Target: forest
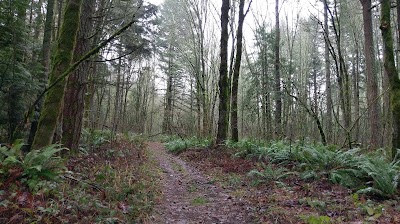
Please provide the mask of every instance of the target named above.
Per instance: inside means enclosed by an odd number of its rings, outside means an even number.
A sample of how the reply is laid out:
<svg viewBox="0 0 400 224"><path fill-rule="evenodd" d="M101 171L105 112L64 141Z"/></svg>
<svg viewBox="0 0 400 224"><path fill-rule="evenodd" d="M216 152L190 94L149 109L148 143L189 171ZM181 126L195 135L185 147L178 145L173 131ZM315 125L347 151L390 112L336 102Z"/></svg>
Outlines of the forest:
<svg viewBox="0 0 400 224"><path fill-rule="evenodd" d="M400 223L400 75L400 0L0 0L0 223L312 223Z"/></svg>

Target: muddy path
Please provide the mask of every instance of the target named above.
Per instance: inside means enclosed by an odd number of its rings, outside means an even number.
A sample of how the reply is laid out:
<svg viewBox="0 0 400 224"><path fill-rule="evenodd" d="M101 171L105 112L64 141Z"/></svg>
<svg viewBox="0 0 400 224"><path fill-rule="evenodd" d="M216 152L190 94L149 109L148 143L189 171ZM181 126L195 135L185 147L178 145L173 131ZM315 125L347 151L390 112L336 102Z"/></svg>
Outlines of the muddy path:
<svg viewBox="0 0 400 224"><path fill-rule="evenodd" d="M155 207L152 222L157 223L171 223L175 224L198 223L257 223L251 214L251 209L246 202L238 198L231 196L229 190L223 189L213 184L210 178L205 175L176 156L167 153L165 149L161 143L149 142L148 149L158 163L162 171L162 199Z"/></svg>

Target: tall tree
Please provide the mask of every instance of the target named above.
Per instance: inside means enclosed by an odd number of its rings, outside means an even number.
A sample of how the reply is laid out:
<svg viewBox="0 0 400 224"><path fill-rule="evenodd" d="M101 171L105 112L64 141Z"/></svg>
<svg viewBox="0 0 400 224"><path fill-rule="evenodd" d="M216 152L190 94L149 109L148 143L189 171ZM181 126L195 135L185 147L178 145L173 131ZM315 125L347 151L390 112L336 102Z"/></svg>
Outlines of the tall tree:
<svg viewBox="0 0 400 224"><path fill-rule="evenodd" d="M63 118L62 126L63 124L62 142L64 146L74 151L78 150L81 133L84 111L84 102L86 91L86 86L90 65L90 61L86 61L81 64L78 67L68 78L64 99ZM95 0L85 0L82 5L82 12L80 18L80 22L77 40L74 48L73 59L75 61L79 60L83 55L89 51L90 47L90 38L92 26L92 16L95 4Z"/></svg>
<svg viewBox="0 0 400 224"><path fill-rule="evenodd" d="M329 36L328 15L328 0L324 0L324 31L325 47L324 51L325 67L326 89L326 109L327 107L326 114L326 133L330 133L327 136L327 141L331 142L332 138L332 133L331 135L333 123L332 122L332 108L333 102L332 104L331 73L331 66L329 52Z"/></svg>
<svg viewBox="0 0 400 224"><path fill-rule="evenodd" d="M275 9L275 42L275 108L275 131L277 136L275 137L281 138L282 133L282 129L281 125L282 123L281 119L282 113L282 104L281 87L280 60L280 35L279 8L279 0L276 0Z"/></svg>
<svg viewBox="0 0 400 224"><path fill-rule="evenodd" d="M390 97L391 109L393 117L393 135L392 144L393 152L392 156L394 157L396 152L400 147L400 135L399 131L400 127L400 81L395 64L394 52L392 31L390 19L391 14L390 11L391 7L390 0L381 0L381 16L380 27L382 35L383 41L384 67L385 73L389 80L390 92Z"/></svg>
<svg viewBox="0 0 400 224"><path fill-rule="evenodd" d="M229 117L229 96L230 84L228 76L228 41L229 37L228 28L229 18L230 0L222 0L221 13L221 28L220 51L220 67L219 72L220 76L218 86L219 84L219 111L218 126L216 142L217 146L223 143L227 138L228 133Z"/></svg>
<svg viewBox="0 0 400 224"><path fill-rule="evenodd" d="M368 113L370 130L369 135L370 148L373 149L378 148L382 146L380 134L381 134L381 122L378 95L378 84L376 70L375 54L373 36L372 16L371 9L371 0L360 0L362 5L363 15L364 37L364 51L366 72L367 84L367 97Z"/></svg>
<svg viewBox="0 0 400 224"><path fill-rule="evenodd" d="M243 28L244 20L246 15L244 12L244 6L245 0L240 0L239 7L239 16L238 23L236 49L236 53L234 69L232 80L231 103L231 128L232 140L236 142L239 140L238 129L238 92L239 78L241 63L243 47L242 38L243 40Z"/></svg>
<svg viewBox="0 0 400 224"><path fill-rule="evenodd" d="M43 69L40 73L39 81L41 86L41 91L45 90L45 84L47 80L50 66L50 62L51 38L52 31L53 27L53 22L54 6L55 0L48 0L46 10L46 14L44 28L42 46L41 58L41 62ZM31 145L34 139L36 132L41 109L41 102L37 105L35 105L35 111L34 118L31 123L30 133L28 139L28 145Z"/></svg>
<svg viewBox="0 0 400 224"><path fill-rule="evenodd" d="M63 73L67 70L71 63L73 58L73 51L79 26L80 11L82 0L69 0L66 5L64 17L56 49L51 74L50 72L49 83L53 83L60 77L62 77ZM38 149L52 143L54 133L57 125L57 121L61 113L64 94L64 90L66 85L66 81L64 77L63 79L47 92L44 103L42 112L40 116L38 127L32 146L33 149Z"/></svg>

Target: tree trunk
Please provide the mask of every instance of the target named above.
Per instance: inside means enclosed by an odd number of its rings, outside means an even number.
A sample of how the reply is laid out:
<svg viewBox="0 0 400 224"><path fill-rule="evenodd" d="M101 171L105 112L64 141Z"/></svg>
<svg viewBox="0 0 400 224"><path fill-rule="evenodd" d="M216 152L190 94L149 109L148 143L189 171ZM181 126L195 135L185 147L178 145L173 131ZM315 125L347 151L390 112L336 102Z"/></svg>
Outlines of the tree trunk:
<svg viewBox="0 0 400 224"><path fill-rule="evenodd" d="M352 67L353 94L355 111L355 122L356 122L354 130L355 141L359 141L360 133L360 124L358 119L357 119L360 115L360 90L359 81L360 77L359 70L359 50L357 40L355 40L356 42L355 51L355 57L353 58Z"/></svg>
<svg viewBox="0 0 400 224"><path fill-rule="evenodd" d="M399 66L400 62L399 51L400 53L400 0L396 0L396 10L397 14L396 12L397 20L397 50L396 52L397 56L397 66Z"/></svg>
<svg viewBox="0 0 400 224"><path fill-rule="evenodd" d="M169 50L169 54L170 56L168 62L167 87L166 91L165 104L164 118L163 123L163 132L167 134L172 134L171 129L172 119L172 115L173 87L172 61L172 57L171 50L172 52L172 48L170 45Z"/></svg>
<svg viewBox="0 0 400 224"><path fill-rule="evenodd" d="M326 105L327 109L326 114L326 133L328 133L327 137L327 141L330 142L332 141L332 137L331 132L333 131L332 126L332 101L331 80L331 68L329 53L329 44L328 40L329 36L328 15L328 1L324 0L324 20L325 50L324 55L325 61L325 65L326 87L326 95L327 101Z"/></svg>
<svg viewBox="0 0 400 224"><path fill-rule="evenodd" d="M382 146L381 137L380 139L381 131L381 122L379 105L380 105L378 97L378 84L376 71L375 52L374 48L372 19L371 6L371 0L360 0L363 8L363 15L364 37L365 43L364 47L365 61L366 70L367 86L367 97L368 113L370 130L369 137L370 149L374 149L378 148Z"/></svg>
<svg viewBox="0 0 400 224"><path fill-rule="evenodd" d="M53 67L50 76L50 83L52 83L59 78L72 62L73 56L73 50L79 26L80 9L82 0L69 0L66 6L63 23L62 25L54 58ZM66 81L64 77L63 79L47 92L44 103L43 109L40 118L37 131L33 142L32 149L38 149L50 145L57 125L57 120L62 110L62 106Z"/></svg>
<svg viewBox="0 0 400 224"><path fill-rule="evenodd" d="M221 15L221 29L220 52L220 67L219 71L220 75L219 80L219 111L218 126L216 142L217 146L223 143L227 139L229 119L229 94L230 84L228 76L228 65L227 61L228 53L228 41L229 37L228 30L229 17L230 1L228 0L222 0Z"/></svg>
<svg viewBox="0 0 400 224"><path fill-rule="evenodd" d="M245 1L244 0L240 0L239 7L239 17L237 35L237 40L236 55L233 75L232 80L232 90L231 94L232 94L231 117L231 129L232 139L235 143L239 140L238 129L238 89L240 69L242 56L242 51L243 43L242 45L243 33L243 25L245 16L244 11L244 5Z"/></svg>
<svg viewBox="0 0 400 224"><path fill-rule="evenodd" d="M120 119L119 109L121 105L120 106L121 88L121 78L122 58L119 58L117 68L117 72L116 89L116 93L114 103L113 120L112 127L112 131L114 134L118 131L119 125L119 117ZM121 45L119 48L119 55L122 55ZM123 83L123 78L122 81Z"/></svg>
<svg viewBox="0 0 400 224"><path fill-rule="evenodd" d="M390 92L390 97L391 109L393 117L393 135L392 144L393 152L392 156L394 157L396 155L396 151L400 148L400 137L399 133L400 123L400 80L398 76L397 71L395 64L394 53L393 40L391 27L390 20L390 0L381 0L381 22L380 27L382 34L383 43L384 63L385 74L386 74L389 80Z"/></svg>
<svg viewBox="0 0 400 224"><path fill-rule="evenodd" d="M53 24L53 18L54 6L55 0L48 0L47 4L45 21L44 28L43 39L42 43L41 64L43 68L40 79L41 89L45 89L45 84L47 80L50 66L49 64L50 60L51 40L51 36ZM32 122L28 139L28 145L32 145L37 129L41 108L41 103L35 106L35 116Z"/></svg>
<svg viewBox="0 0 400 224"><path fill-rule="evenodd" d="M312 53L312 63L312 75L313 83L312 81L313 89L313 102L311 106L314 109L312 109L317 116L319 111L318 106L318 85L317 80L318 70L317 66L318 66L317 52L317 48L315 46ZM312 132L315 137L315 128L314 129L313 127ZM316 41L316 38L315 39Z"/></svg>
<svg viewBox="0 0 400 224"><path fill-rule="evenodd" d="M68 78L64 99L63 118L62 126L63 124L62 142L65 147L69 148L73 152L77 152L79 147L85 104L85 98L88 76L90 65L90 61L84 61ZM80 24L77 39L74 50L74 61L77 60L90 50L90 38L92 26L92 21L91 17L93 13L95 4L95 0L85 0L82 5L82 12L80 18Z"/></svg>
<svg viewBox="0 0 400 224"><path fill-rule="evenodd" d="M282 109L281 88L281 83L280 78L281 80L280 69L280 34L279 13L279 0L276 0L275 10L276 18L276 23L275 27L276 31L275 36L275 105L275 130L276 136L278 139L282 137L281 124Z"/></svg>

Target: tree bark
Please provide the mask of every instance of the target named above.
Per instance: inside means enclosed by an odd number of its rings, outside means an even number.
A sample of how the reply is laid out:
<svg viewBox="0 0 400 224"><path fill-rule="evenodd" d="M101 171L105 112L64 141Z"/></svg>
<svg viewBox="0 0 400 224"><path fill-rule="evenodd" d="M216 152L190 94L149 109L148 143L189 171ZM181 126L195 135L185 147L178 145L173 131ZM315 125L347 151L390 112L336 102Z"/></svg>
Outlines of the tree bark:
<svg viewBox="0 0 400 224"><path fill-rule="evenodd" d="M331 68L329 52L329 36L328 15L328 0L324 0L324 20L325 50L324 55L325 61L325 65L326 87L326 99L327 97L326 104L327 109L326 114L326 133L330 133L327 136L327 141L330 142L332 141L332 134L331 134L333 130L332 127L333 126L332 121L332 101L331 80Z"/></svg>
<svg viewBox="0 0 400 224"><path fill-rule="evenodd" d="M359 69L358 71L359 65L359 50L357 40L355 40L356 42L355 51L355 57L353 57L352 67L353 95L355 112L355 118L356 118L354 122L357 122L353 125L355 125L354 131L355 141L359 141L358 140L360 136L360 124L358 119L357 119L360 115L360 95L359 76Z"/></svg>
<svg viewBox="0 0 400 224"><path fill-rule="evenodd" d="M400 123L400 80L398 76L397 71L395 64L394 52L392 32L390 21L390 0L381 0L381 19L380 28L382 33L383 43L384 63L384 67L385 73L389 80L390 92L390 96L391 110L393 118L393 135L392 144L393 152L392 156L394 157L396 155L396 151L400 148L400 137L399 133Z"/></svg>
<svg viewBox="0 0 400 224"><path fill-rule="evenodd" d="M282 129L281 125L282 107L281 87L280 62L280 34L279 13L279 0L276 0L275 10L276 18L276 23L275 27L276 31L275 36L275 105L275 130L276 136L278 139L282 137Z"/></svg>
<svg viewBox="0 0 400 224"><path fill-rule="evenodd" d="M396 12L397 24L397 52L396 50L397 58L397 66L399 66L400 62L400 58L399 54L400 50L400 0L396 0L396 10L397 14Z"/></svg>
<svg viewBox="0 0 400 224"><path fill-rule="evenodd" d="M228 0L222 0L221 15L221 29L220 52L220 67L219 71L220 75L219 80L219 111L218 126L216 142L217 146L223 143L227 139L229 119L229 94L230 84L228 76L228 65L227 61L228 55L228 41L229 37L228 30L229 17L230 1Z"/></svg>
<svg viewBox="0 0 400 224"><path fill-rule="evenodd" d="M245 16L244 11L244 5L245 1L244 0L240 0L239 7L239 17L237 35L237 42L235 62L233 75L232 80L232 90L231 95L232 93L231 101L232 105L231 106L231 129L232 139L235 143L239 140L238 129L238 90L240 70L242 55L243 46L242 42L243 36L243 25Z"/></svg>
<svg viewBox="0 0 400 224"><path fill-rule="evenodd" d="M63 124L62 143L73 152L77 152L81 135L81 133L85 104L85 97L87 86L88 75L90 67L90 61L85 61L72 73L69 75L64 98L63 119ZM95 4L95 0L85 0L82 5L82 12L80 18L80 24L77 39L74 50L74 61L77 60L90 50L90 41L89 37L91 33L93 23L91 17L93 13Z"/></svg>
<svg viewBox="0 0 400 224"><path fill-rule="evenodd" d="M121 90L121 78L122 58L119 58L118 60L117 71L116 90L115 98L114 103L113 119L112 126L112 131L114 134L118 131L119 125L120 113L119 113L121 105L120 106ZM119 55L122 55L123 54L121 48L121 46L119 46L119 51L118 49ZM123 78L122 81L123 83Z"/></svg>
<svg viewBox="0 0 400 224"><path fill-rule="evenodd" d="M167 134L172 134L171 130L172 118L172 112L173 92L173 88L174 90L173 83L173 71L172 67L173 63L173 57L171 53L172 51L172 47L170 44L169 49L168 69L167 80L167 86L165 100L164 118L163 123L163 132Z"/></svg>
<svg viewBox="0 0 400 224"><path fill-rule="evenodd" d="M63 23L58 41L53 64L53 68L50 74L50 83L54 83L70 66L73 56L73 50L76 39L79 23L80 9L82 0L69 0L66 6ZM61 112L66 82L64 77L52 88L47 92L39 122L37 131L33 142L32 149L38 149L50 145L57 125L57 119Z"/></svg>
<svg viewBox="0 0 400 224"><path fill-rule="evenodd" d="M43 68L41 72L40 80L39 81L41 85L41 89L44 90L45 88L45 84L47 80L50 66L49 64L50 60L51 40L51 35L53 27L53 22L54 6L55 0L48 0L46 10L46 14L44 28L41 57L41 64ZM32 145L37 129L41 108L41 103L35 106L35 111L34 118L32 122L28 139L28 145Z"/></svg>
<svg viewBox="0 0 400 224"><path fill-rule="evenodd" d="M378 98L379 93L376 69L375 54L373 36L372 16L371 9L371 0L360 0L362 5L363 11L364 40L364 50L366 71L367 85L367 97L369 124L370 128L369 137L370 149L374 149L378 148L382 146L381 137L380 139L381 131L381 122L379 105L380 105Z"/></svg>

